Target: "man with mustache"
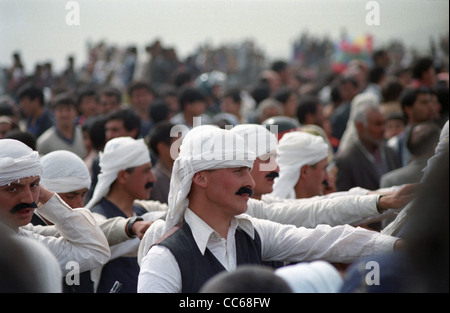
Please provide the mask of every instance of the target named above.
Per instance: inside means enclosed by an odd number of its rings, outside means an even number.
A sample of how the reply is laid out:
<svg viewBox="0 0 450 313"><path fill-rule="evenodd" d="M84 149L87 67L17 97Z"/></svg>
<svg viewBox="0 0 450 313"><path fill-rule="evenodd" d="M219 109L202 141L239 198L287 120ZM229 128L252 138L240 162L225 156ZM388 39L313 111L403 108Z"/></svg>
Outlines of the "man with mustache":
<svg viewBox="0 0 450 313"><path fill-rule="evenodd" d="M169 208L163 230L164 236L153 245L142 261L138 284L138 292L198 292L204 283L211 277L224 270L233 271L239 264L260 264L264 261L282 261L295 262L322 259L333 262L350 262L363 255L370 255L383 251L391 251L402 244L397 238L346 225L331 227L327 225L320 225L313 229L280 224L265 220L256 219L246 214L248 201L256 184L250 173L256 155L245 147L244 138L232 132L207 125L197 127L188 132L180 147L180 153L174 164L169 195Z"/></svg>
<svg viewBox="0 0 450 313"><path fill-rule="evenodd" d="M41 156L42 172L40 184L46 188L55 192L73 209L83 207L85 196L91 184L91 180L89 170L81 158L72 152L65 150L58 150L49 153L42 157ZM136 236L141 238L152 221L137 221L133 223L131 230L133 236L127 234L127 230L130 222L132 222L132 217L126 218L120 216L113 218L106 219L102 216L97 221L101 230L104 232L112 251L115 249L117 244L131 240ZM94 283L91 278L91 273L88 271L80 274L79 279L79 283L75 284L64 281L63 288L63 292L68 293L94 293ZM59 232L53 224L35 212L32 219L32 223L23 227L43 235L60 236ZM93 212L94 219L98 214Z"/></svg>
<svg viewBox="0 0 450 313"><path fill-rule="evenodd" d="M346 193L342 192L320 197L315 197L322 195L322 183L327 177L326 168L327 164L328 148L320 136L298 131L285 134L281 139L279 144L276 136L263 126L256 124L241 124L234 127L229 131L242 135L246 145L256 153L256 158L250 174L255 182L254 194L251 198L261 200L261 202L250 200L247 214L281 223L307 227L315 227L319 224L327 224L333 226L344 224L358 225L363 221L380 219L386 216L385 211L390 208L400 209L407 203L410 198L409 186L395 193L389 190L384 190L382 200L379 193L383 191L371 191L360 188L356 188ZM300 175L302 169L308 173Z"/></svg>
<svg viewBox="0 0 450 313"><path fill-rule="evenodd" d="M67 274L72 268L66 266L70 262L77 262L81 272L86 271L106 263L110 256L110 252L106 238L89 211L82 209L73 210L55 193L39 185L42 168L38 153L19 141L10 139L1 139L0 144L0 222L6 225L17 235L31 238L40 242L46 246L56 258L63 275ZM56 225L61 235L60 237L44 236L23 228L29 223L35 210L42 216ZM58 281L62 282L62 275Z"/></svg>
<svg viewBox="0 0 450 313"><path fill-rule="evenodd" d="M129 236L133 236L133 226L135 221L142 220L147 210L133 202L137 199L146 200L150 198L150 190L156 180L153 174L148 147L142 139L137 140L130 137L120 137L109 140L100 156L100 167L101 171L91 199L85 207L93 212L97 218L107 219L119 216L126 218L132 218L126 229ZM121 292L128 293L136 291L139 268L136 256L139 239L133 243L125 242L119 247L111 247L112 255L111 259L102 269L97 289L97 293L108 293L115 282L119 281L122 285Z"/></svg>

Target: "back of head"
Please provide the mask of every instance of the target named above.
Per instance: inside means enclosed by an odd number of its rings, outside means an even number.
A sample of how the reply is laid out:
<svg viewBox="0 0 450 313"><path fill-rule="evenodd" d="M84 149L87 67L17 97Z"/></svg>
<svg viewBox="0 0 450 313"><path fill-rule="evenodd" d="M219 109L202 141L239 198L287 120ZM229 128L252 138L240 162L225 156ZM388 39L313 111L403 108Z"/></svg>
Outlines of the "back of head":
<svg viewBox="0 0 450 313"><path fill-rule="evenodd" d="M106 139L105 132L105 123L106 121L105 116L102 115L90 117L86 119L82 126L82 130L87 132L93 147L95 150L100 151L102 150L105 144Z"/></svg>
<svg viewBox="0 0 450 313"><path fill-rule="evenodd" d="M423 292L449 292L449 210L449 162L448 139L447 141L447 150L438 155L435 163L425 177L409 212L409 223L405 233L405 238L407 245L406 250L411 261L415 267L417 275L417 284L411 287L414 291Z"/></svg>
<svg viewBox="0 0 450 313"><path fill-rule="evenodd" d="M148 138L148 145L151 150L157 155L158 155L158 148L157 150L158 143L162 142L168 146L170 146L173 137L171 137L171 130L175 125L168 121L160 121L153 126L149 133Z"/></svg>
<svg viewBox="0 0 450 313"><path fill-rule="evenodd" d="M230 272L224 271L214 276L207 281L200 290L200 293L291 293L292 291L288 284L280 277L276 275L272 269L267 267L255 265L243 265L238 267L235 271Z"/></svg>
<svg viewBox="0 0 450 313"><path fill-rule="evenodd" d="M430 156L434 154L435 148L438 142L441 131L440 127L436 124L432 122L423 122L413 125L413 126L410 132L410 135L407 142L407 147L413 156L419 157L424 156Z"/></svg>
<svg viewBox="0 0 450 313"><path fill-rule="evenodd" d="M296 120L292 118L284 116L277 116L269 118L268 119L262 122L262 125L266 127L268 129L278 137L278 140L280 140L284 134L289 132L296 131L300 127L300 123Z"/></svg>
<svg viewBox="0 0 450 313"><path fill-rule="evenodd" d="M32 150L36 150L36 139L31 133L24 131L21 130L17 128L18 129L13 129L9 131L5 134L5 139L14 139L22 142L32 149Z"/></svg>
<svg viewBox="0 0 450 313"><path fill-rule="evenodd" d="M317 111L317 107L320 102L319 98L314 96L308 95L307 96L303 96L299 102L297 109L296 115L298 120L300 124L304 124L306 122L306 118L307 114L315 115Z"/></svg>

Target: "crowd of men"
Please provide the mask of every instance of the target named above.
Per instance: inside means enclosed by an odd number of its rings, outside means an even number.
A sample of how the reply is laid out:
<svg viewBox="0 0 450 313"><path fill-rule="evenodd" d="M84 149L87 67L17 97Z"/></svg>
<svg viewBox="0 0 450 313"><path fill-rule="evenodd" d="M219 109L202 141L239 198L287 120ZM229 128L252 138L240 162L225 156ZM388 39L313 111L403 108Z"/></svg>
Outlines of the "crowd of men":
<svg viewBox="0 0 450 313"><path fill-rule="evenodd" d="M13 64L2 72L0 115L0 216L2 257L1 258L1 292L284 292L448 292L448 195L441 186L448 185L448 64L434 57L418 56L401 68L387 49L374 50L370 62L354 59L338 71L330 71L326 80L304 76L306 66L283 60L265 62L263 54L250 42L238 48L201 50L198 56L179 61L175 50L156 40L146 48L148 60L139 63L135 46L122 51L101 43L90 48L88 63L76 70L74 57L68 58L68 66L59 76L52 72L51 63L39 65L31 75L26 73L19 53L13 53ZM368 283L362 262L378 261L384 283ZM30 260L20 270L14 259Z"/></svg>

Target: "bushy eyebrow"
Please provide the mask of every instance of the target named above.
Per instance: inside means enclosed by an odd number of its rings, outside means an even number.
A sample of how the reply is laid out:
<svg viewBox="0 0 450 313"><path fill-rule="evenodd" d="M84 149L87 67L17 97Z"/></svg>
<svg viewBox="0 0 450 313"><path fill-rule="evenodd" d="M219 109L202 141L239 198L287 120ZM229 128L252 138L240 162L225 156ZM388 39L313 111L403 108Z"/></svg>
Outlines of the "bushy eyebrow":
<svg viewBox="0 0 450 313"><path fill-rule="evenodd" d="M22 183L21 183L19 178L19 180L12 182L6 185L5 186L5 187L16 186L22 186L27 185ZM40 182L40 177L35 180L29 183L30 184L35 184Z"/></svg>

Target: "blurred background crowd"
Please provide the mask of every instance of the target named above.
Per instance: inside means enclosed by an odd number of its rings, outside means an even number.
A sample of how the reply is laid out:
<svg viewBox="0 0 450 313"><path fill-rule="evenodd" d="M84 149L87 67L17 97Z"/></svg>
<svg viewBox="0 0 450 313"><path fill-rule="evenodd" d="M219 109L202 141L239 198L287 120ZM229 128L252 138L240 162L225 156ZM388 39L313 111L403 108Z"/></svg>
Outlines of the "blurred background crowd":
<svg viewBox="0 0 450 313"><path fill-rule="evenodd" d="M77 153L90 167L107 140L118 136L129 135L150 141L151 132L158 123L184 124L190 128L194 126L193 116L202 116L202 123L211 123L220 126L248 123L264 124L270 117L284 117L294 125L316 125L332 147L333 153L337 153L349 120L352 102L360 94L371 93L376 97L384 116L383 141L395 148L395 137L403 133L408 124L430 121L442 128L448 118L448 61L449 51L448 34L430 42L426 53L407 48L397 39L380 46L370 34L351 39L344 31L338 41L304 32L292 45L292 56L288 59L270 59L255 41L250 40L219 46L204 44L184 59L179 58L175 49L164 44L162 39L151 40L146 46L116 46L104 41L87 44L87 63L80 64L74 56L67 56L67 67L60 72L55 72L50 61L26 68L20 51L11 52L11 63L0 71L0 138L22 138L43 155L56 149L65 149ZM414 121L406 112L401 97L406 90L426 88L429 95L426 113L417 113ZM112 114L124 121L124 131L105 126ZM157 162L159 152L152 148L152 161ZM137 117L131 122L125 122L127 114ZM134 128L139 130L135 133L126 132Z"/></svg>

